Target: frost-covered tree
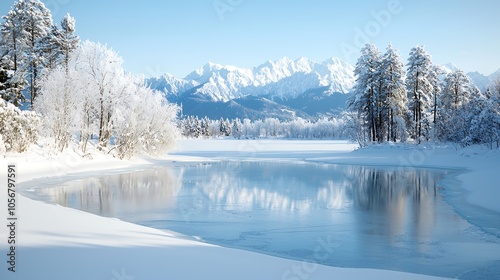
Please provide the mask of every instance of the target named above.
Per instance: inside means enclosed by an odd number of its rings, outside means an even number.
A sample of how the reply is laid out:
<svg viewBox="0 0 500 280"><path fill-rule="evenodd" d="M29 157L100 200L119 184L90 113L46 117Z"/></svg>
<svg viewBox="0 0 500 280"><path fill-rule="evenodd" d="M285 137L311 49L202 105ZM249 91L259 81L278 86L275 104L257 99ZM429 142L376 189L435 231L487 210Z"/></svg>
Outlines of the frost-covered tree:
<svg viewBox="0 0 500 280"><path fill-rule="evenodd" d="M122 67L123 61L121 57L114 51L106 46L99 43L84 41L75 53L75 68L83 80L88 82L87 89L87 94L91 94L89 102L93 103L88 107L97 109L98 132L99 146L103 148L107 147L112 135L111 131L112 127L113 108L115 104L120 98L129 85L126 83L127 77Z"/></svg>
<svg viewBox="0 0 500 280"><path fill-rule="evenodd" d="M274 118L266 118L264 122L265 133L267 137L268 136L275 137L281 134L280 129L280 122L278 119Z"/></svg>
<svg viewBox="0 0 500 280"><path fill-rule="evenodd" d="M174 124L176 116L178 111L178 107L167 102L160 92L153 91L143 84L136 82L135 84L130 78L130 85L117 103L111 122L113 123L113 135L116 139L116 148L120 158L129 158L136 154L145 154L153 156L159 156L171 149L175 144L178 134L177 130Z"/></svg>
<svg viewBox="0 0 500 280"><path fill-rule="evenodd" d="M471 96L471 92L472 86L470 80L466 74L461 70L457 70L448 74L445 79L444 84L444 88L442 94L441 100L444 107L448 110L455 110L467 104L470 100Z"/></svg>
<svg viewBox="0 0 500 280"><path fill-rule="evenodd" d="M430 78L430 82L433 89L432 95L432 99L433 129L434 133L433 134L433 138L436 138L436 132L438 125L438 115L441 108L441 99L442 85L442 81L441 76L444 75L444 71L441 67L437 66L433 66Z"/></svg>
<svg viewBox="0 0 500 280"><path fill-rule="evenodd" d="M457 142L461 141L467 137L471 119L472 119L470 112L477 109L477 103L476 101L482 98L480 92L471 83L469 79L462 70L456 70L456 71L449 73L444 80L444 87L441 95L439 117L440 121L439 126L439 132L440 138L444 140ZM472 99L474 103L468 106Z"/></svg>
<svg viewBox="0 0 500 280"><path fill-rule="evenodd" d="M232 125L232 136L239 139L241 136L241 129L242 125L240 120L237 118L233 120Z"/></svg>
<svg viewBox="0 0 500 280"><path fill-rule="evenodd" d="M115 52L100 44L86 41L70 54L68 73L64 65L59 66L49 72L42 81L40 98L35 101L35 108L43 117L43 127L48 136L55 137L57 148L63 150L71 139L79 140L82 151L86 153L88 143L96 135L99 149L109 152L114 151L120 158L129 157L137 153L146 153L152 155L160 154L172 145L177 135L177 130L173 123L177 113L177 107L169 104L160 94L149 89L145 85L129 75L125 74L121 64L121 59Z"/></svg>
<svg viewBox="0 0 500 280"><path fill-rule="evenodd" d="M24 79L17 79L20 77L16 77L16 70L15 72L12 65L6 55L0 58L0 98L12 104L17 107L21 106L26 100L22 91L26 83ZM0 46L0 48L0 54L2 51Z"/></svg>
<svg viewBox="0 0 500 280"><path fill-rule="evenodd" d="M23 94L22 91L28 83L26 76L27 66L26 62L28 58L25 51L27 48L27 35L28 35L21 24L21 18L18 11L13 9L8 12L8 14L2 17L4 20L0 26L1 33L0 40L0 52L1 58L0 62L1 68L4 73L2 98L15 105L16 106L20 106L26 99Z"/></svg>
<svg viewBox="0 0 500 280"><path fill-rule="evenodd" d="M232 132L232 128L231 123L227 117L225 121L225 136L231 136Z"/></svg>
<svg viewBox="0 0 500 280"><path fill-rule="evenodd" d="M201 136L202 132L201 133L202 128L201 127L201 123L198 117L190 116L187 119L187 121L186 126L187 124L186 130L188 134L188 136L196 138L198 138Z"/></svg>
<svg viewBox="0 0 500 280"><path fill-rule="evenodd" d="M63 66L59 66L45 76L41 81L41 94L34 104L34 109L43 116L43 131L47 134L43 135L53 138L56 149L61 152L67 147L73 135L77 132L81 132L81 127L77 122L80 118L80 111L85 108L85 104L81 98L84 91L83 85L78 73L74 68L70 71L66 72Z"/></svg>
<svg viewBox="0 0 500 280"><path fill-rule="evenodd" d="M29 146L37 141L38 137L38 130L39 118L33 111L22 111L13 105L2 100L0 100L0 151L9 152L11 151L16 152L23 152L27 150Z"/></svg>
<svg viewBox="0 0 500 280"><path fill-rule="evenodd" d="M13 73L13 80L10 84L14 85L14 88L23 87L29 84L29 92L32 106L37 95L38 85L38 80L45 65L45 60L42 43L43 39L50 34L52 23L52 17L49 11L41 1L37 0L17 0L7 15L3 17L4 21L1 26L2 34L2 46L8 50L3 56L3 60L12 66Z"/></svg>
<svg viewBox="0 0 500 280"><path fill-rule="evenodd" d="M210 122L208 118L209 117L204 117L201 121L201 135L204 137L209 137L210 135Z"/></svg>
<svg viewBox="0 0 500 280"><path fill-rule="evenodd" d="M29 82L29 88L31 104L32 105L37 96L38 87L37 83L41 73L45 65L45 59L42 52L43 47L41 44L44 38L50 34L52 23L52 17L50 12L40 0L18 0L14 5L13 9L16 16L14 20L15 24L19 24L20 28L23 30L22 35L25 44L23 50L26 54L26 60L27 78Z"/></svg>
<svg viewBox="0 0 500 280"><path fill-rule="evenodd" d="M231 128L231 124L229 120L228 119L224 120L223 118L220 118L219 123L219 127L220 135L223 136L230 136L232 132Z"/></svg>
<svg viewBox="0 0 500 280"><path fill-rule="evenodd" d="M400 59L399 55L396 50L389 45L386 52L382 58L380 73L382 81L382 90L381 94L383 103L382 104L386 117L381 117L386 123L387 141L405 140L406 136L405 114L407 106L407 100L405 84L404 80L405 72L403 68L403 64Z"/></svg>
<svg viewBox="0 0 500 280"><path fill-rule="evenodd" d="M69 14L66 14L60 24L60 28L55 25L52 26L50 34L41 40L41 48L44 53L47 67L52 69L59 65L64 65L66 70L69 71L69 60L71 52L77 48L79 41L79 37L75 33L76 20Z"/></svg>
<svg viewBox="0 0 500 280"><path fill-rule="evenodd" d="M76 20L68 13L63 19L61 23L61 28L60 37L58 43L66 69L68 69L70 55L72 51L76 48L79 42L79 37L75 33Z"/></svg>
<svg viewBox="0 0 500 280"><path fill-rule="evenodd" d="M411 50L407 65L408 68L406 82L409 106L411 111L412 118L410 124L413 128L412 137L420 143L423 137L429 138L430 128L429 113L430 115L432 104L432 96L433 90L432 83L433 67L431 57L422 46L417 46Z"/></svg>
<svg viewBox="0 0 500 280"><path fill-rule="evenodd" d="M495 81L495 82L493 87L487 89L485 93L478 96L477 90L473 90L471 101L468 103L467 107L470 122L468 130L468 136L461 143L465 145L472 144L478 144L482 143L487 144L489 148L493 149L494 147L499 148L500 146L500 78Z"/></svg>
<svg viewBox="0 0 500 280"><path fill-rule="evenodd" d="M377 126L379 109L378 96L380 88L380 76L379 72L381 60L379 51L375 45L367 44L361 51L361 55L356 64L355 70L354 72L356 76L356 84L354 88L354 96L352 100L350 100L349 108L358 113L358 117L362 120L363 125L362 127L368 131L367 136L369 137L365 141L369 142L376 141L378 133Z"/></svg>

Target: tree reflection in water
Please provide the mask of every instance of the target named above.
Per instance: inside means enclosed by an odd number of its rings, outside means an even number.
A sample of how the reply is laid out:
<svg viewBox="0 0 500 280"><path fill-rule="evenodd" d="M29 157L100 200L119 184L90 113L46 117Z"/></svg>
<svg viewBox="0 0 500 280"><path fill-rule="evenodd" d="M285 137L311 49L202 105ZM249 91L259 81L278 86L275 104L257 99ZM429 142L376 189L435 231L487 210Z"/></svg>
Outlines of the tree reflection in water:
<svg viewBox="0 0 500 280"><path fill-rule="evenodd" d="M449 249L445 244L464 242L481 242L471 232L471 225L457 215L449 205L444 202L438 189L438 182L452 171L423 169L406 169L395 167L378 167L301 163L243 162L220 162L207 164L189 164L161 167L144 171L71 181L58 186L38 189L49 201L101 215L114 217L161 229L168 229L192 236L198 236L210 243L256 251L289 258L305 260L338 266L386 268L448 276L456 275L466 269L473 269L477 264L474 260L481 256L482 252L468 252L468 256L442 253ZM319 260L312 258L319 237L336 244L326 259ZM452 267L445 264L463 262L462 267Z"/></svg>
<svg viewBox="0 0 500 280"><path fill-rule="evenodd" d="M162 209L165 207L175 207L175 198L180 191L182 174L174 174L171 169L163 167L144 171L110 175L105 177L87 178L66 182L61 185L47 188L42 188L39 190L42 195L50 197L52 202L60 205L79 209L96 214L106 216L124 215L128 213L133 214L137 211L141 212Z"/></svg>
<svg viewBox="0 0 500 280"><path fill-rule="evenodd" d="M385 224L397 231L410 217L417 225L432 224L434 201L438 181L445 175L446 171L438 172L427 170L401 170L397 168L379 168L360 166L317 164L304 163L298 164L228 162L213 164L202 164L173 167L161 167L150 170L70 181L58 186L39 189L42 194L50 197L55 203L107 216L126 213L143 212L162 209L169 210L181 209L185 212L205 214L216 211L238 211L243 212L269 210L271 217L274 211L278 219L289 213L307 216L320 210L344 210L348 209L370 212L372 216L386 217Z"/></svg>

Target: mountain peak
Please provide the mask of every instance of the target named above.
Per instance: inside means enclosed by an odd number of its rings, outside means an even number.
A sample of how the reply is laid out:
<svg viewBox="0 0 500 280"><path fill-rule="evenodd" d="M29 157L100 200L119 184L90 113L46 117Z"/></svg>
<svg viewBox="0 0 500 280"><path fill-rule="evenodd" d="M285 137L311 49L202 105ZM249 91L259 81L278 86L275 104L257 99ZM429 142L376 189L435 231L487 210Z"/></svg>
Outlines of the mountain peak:
<svg viewBox="0 0 500 280"><path fill-rule="evenodd" d="M441 66L441 68L447 73L456 72L454 71L460 70L455 64L451 63L448 63Z"/></svg>
<svg viewBox="0 0 500 280"><path fill-rule="evenodd" d="M333 58L330 58L324 61L323 64L346 64L343 61L336 57L331 57Z"/></svg>
<svg viewBox="0 0 500 280"><path fill-rule="evenodd" d="M223 68L224 66L220 64L211 62L208 62L208 63L204 65L201 69L208 71L217 70L219 70Z"/></svg>
<svg viewBox="0 0 500 280"><path fill-rule="evenodd" d="M275 61L276 65L277 63L284 64L289 64L293 62L294 61L290 58L286 56L283 57Z"/></svg>
<svg viewBox="0 0 500 280"><path fill-rule="evenodd" d="M339 92L348 93L354 83L353 67L337 58L332 58L320 64L304 57L293 60L286 56L276 60L270 60L265 63L253 68L241 68L234 66L224 66L217 63L209 62L191 73L182 79L175 80L173 76L165 76L160 89L165 91L167 95L178 93L182 95L180 91L185 89L187 85L193 85L192 89L185 91L191 94L197 94L213 100L226 102L236 98L248 96L288 98L294 98L308 91L323 88L329 88L328 93Z"/></svg>

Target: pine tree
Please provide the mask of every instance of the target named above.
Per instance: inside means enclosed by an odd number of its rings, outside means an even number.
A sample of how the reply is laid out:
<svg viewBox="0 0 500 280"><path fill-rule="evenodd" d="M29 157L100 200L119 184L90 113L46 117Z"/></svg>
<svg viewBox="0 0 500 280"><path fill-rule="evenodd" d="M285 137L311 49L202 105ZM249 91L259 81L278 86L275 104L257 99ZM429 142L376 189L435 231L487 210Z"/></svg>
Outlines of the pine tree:
<svg viewBox="0 0 500 280"><path fill-rule="evenodd" d="M495 85L491 91L490 95L485 98L487 98L486 109L482 111L483 117L482 115L481 123L484 123L487 128L483 138L484 142L488 143L490 144L490 148L494 148L494 143L496 143L496 148L500 148L500 78L496 78Z"/></svg>
<svg viewBox="0 0 500 280"><path fill-rule="evenodd" d="M431 81L432 71L432 63L430 55L425 50L423 46L417 46L411 50L407 65L408 67L406 83L410 110L411 110L412 118L410 125L414 127L412 135L420 144L422 137L429 137L425 131L430 129L430 123L428 117L432 102L432 95L433 89Z"/></svg>
<svg viewBox="0 0 500 280"><path fill-rule="evenodd" d="M43 38L40 43L42 49L46 60L46 65L49 69L53 69L59 65L64 65L67 73L69 71L68 67L69 63L70 53L77 48L79 41L79 37L75 33L76 20L69 14L66 15L61 22L61 28L59 28L55 25L51 26L51 33Z"/></svg>
<svg viewBox="0 0 500 280"><path fill-rule="evenodd" d="M10 10L6 16L3 16L4 22L1 24L0 49L1 58L0 63L3 73L4 71L2 85L3 89L2 94L2 98L18 107L27 100L23 94L22 91L28 83L26 79L26 63L27 57L25 52L26 46L27 48L26 36L27 35L20 22L20 16L14 10Z"/></svg>
<svg viewBox="0 0 500 280"><path fill-rule="evenodd" d="M462 70L457 70L453 72L448 74L445 79L445 84L442 96L442 100L444 107L448 110L455 110L467 104L470 100L471 96L471 92L472 86L470 80Z"/></svg>
<svg viewBox="0 0 500 280"><path fill-rule="evenodd" d="M234 138L238 138L238 140L241 136L241 121L237 118L233 120L232 129L232 134Z"/></svg>
<svg viewBox="0 0 500 280"><path fill-rule="evenodd" d="M63 58L66 71L68 71L68 66L70 57L70 53L78 46L79 41L79 37L75 33L76 20L68 13L63 19L61 23L62 33L61 31L62 37L60 41L60 46L62 53Z"/></svg>
<svg viewBox="0 0 500 280"><path fill-rule="evenodd" d="M226 125L224 119L221 117L219 121L219 131L220 135L225 135L226 133Z"/></svg>
<svg viewBox="0 0 500 280"><path fill-rule="evenodd" d="M433 90L432 95L432 106L433 122L432 120L433 126L433 138L436 139L437 137L439 126L438 118L439 112L442 109L440 105L441 103L442 81L440 77L444 74L444 70L438 66L433 66L430 78L430 82L432 86Z"/></svg>
<svg viewBox="0 0 500 280"><path fill-rule="evenodd" d="M201 122L201 135L205 137L209 137L210 136L209 125L210 120L206 117L204 117Z"/></svg>
<svg viewBox="0 0 500 280"><path fill-rule="evenodd" d="M364 139L364 141L373 142L377 140L378 131L377 126L379 110L378 103L378 96L380 88L380 80L379 69L381 61L379 51L374 45L368 44L361 50L361 56L358 60L354 72L356 76L356 84L354 90L355 94L349 105L350 109L358 113L358 117L362 120L363 126L367 131L368 139Z"/></svg>
<svg viewBox="0 0 500 280"><path fill-rule="evenodd" d="M38 0L19 0L17 3L18 9L24 11L24 19L21 23L27 34L27 49L25 50L27 54L29 88L31 105L32 105L37 96L38 90L38 85L37 85L39 77L45 66L45 59L43 55L43 48L41 43L44 38L50 34L52 23L52 17L49 10L45 6L43 3Z"/></svg>
<svg viewBox="0 0 500 280"><path fill-rule="evenodd" d="M226 120L224 122L224 129L225 127L224 135L227 136L231 136L232 132L231 126L231 122L226 117Z"/></svg>
<svg viewBox="0 0 500 280"><path fill-rule="evenodd" d="M191 137L198 138L201 136L201 125L199 119L196 117L191 116L187 119L189 120L190 134Z"/></svg>
<svg viewBox="0 0 500 280"><path fill-rule="evenodd" d="M468 130L468 135L462 143L464 145L485 143L491 149L500 147L500 78L495 81L495 85L487 89L484 94L478 94L479 91L474 87L472 92L471 99L467 106L468 115L470 122Z"/></svg>
<svg viewBox="0 0 500 280"><path fill-rule="evenodd" d="M32 106L37 94L38 87L37 84L41 72L45 66L44 48L42 43L44 38L50 34L52 23L52 18L50 12L40 0L18 0L14 5L7 15L3 17L5 21L2 25L2 45L8 49L7 55L9 60L13 65L13 71L15 72L12 85L25 85L24 78L28 80L31 103Z"/></svg>
<svg viewBox="0 0 500 280"><path fill-rule="evenodd" d="M4 56L5 59L0 60L0 97L4 100L12 104L17 107L21 106L27 100L24 96L22 91L24 87L25 83L22 82L16 83L16 73L13 69L12 64L9 64L9 59Z"/></svg>
<svg viewBox="0 0 500 280"><path fill-rule="evenodd" d="M465 139L469 133L467 131L469 125L472 118L469 114L468 110L473 110L475 106L468 106L474 93L474 99L480 98L480 94L471 83L469 79L462 70L458 70L448 74L444 81L444 86L440 101L441 106L439 115L440 121L439 135L441 139L449 141L459 142Z"/></svg>
<svg viewBox="0 0 500 280"><path fill-rule="evenodd" d="M386 115L382 118L385 123L387 135L387 141L405 140L406 130L405 121L405 114L407 102L406 90L404 80L405 73L403 67L404 66L400 59L399 54L392 47L392 45L389 45L382 59L380 72L383 86L381 94L383 102L384 109L383 111Z"/></svg>

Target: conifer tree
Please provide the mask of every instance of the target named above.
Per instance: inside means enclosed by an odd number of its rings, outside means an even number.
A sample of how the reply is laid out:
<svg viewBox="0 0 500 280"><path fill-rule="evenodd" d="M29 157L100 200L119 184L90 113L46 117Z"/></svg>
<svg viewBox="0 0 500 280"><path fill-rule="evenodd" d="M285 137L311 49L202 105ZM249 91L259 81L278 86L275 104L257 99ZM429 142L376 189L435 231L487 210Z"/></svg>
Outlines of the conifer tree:
<svg viewBox="0 0 500 280"><path fill-rule="evenodd" d="M423 137L429 137L430 128L429 115L432 102L432 95L433 89L431 81L432 77L433 67L430 55L426 51L423 46L417 46L411 50L407 65L408 66L406 83L409 105L411 112L412 118L409 124L413 127L412 136L419 144Z"/></svg>
<svg viewBox="0 0 500 280"><path fill-rule="evenodd" d="M356 76L356 84L354 90L355 94L349 105L350 109L358 113L358 117L361 119L363 126L367 131L368 139L364 140L368 142L373 142L377 140L378 131L377 130L377 119L379 111L378 96L380 88L380 80L379 69L381 61L380 57L380 53L376 46L368 43L361 51L361 56L358 60L354 72Z"/></svg>
<svg viewBox="0 0 500 280"><path fill-rule="evenodd" d="M407 103L406 88L405 89L404 77L405 73L403 68L403 64L400 59L399 55L393 47L389 45L382 59L381 68L380 72L383 86L381 95L384 102L383 105L385 107L384 111L386 115L382 118L386 122L387 141L405 140L406 130L405 121L405 115Z"/></svg>
<svg viewBox="0 0 500 280"><path fill-rule="evenodd" d="M1 26L2 34L2 46L8 51L3 54L3 58L8 61L6 64L11 65L14 72L11 84L16 88L26 86L26 79L29 86L30 101L32 106L37 94L38 87L37 83L39 79L46 62L44 54L43 40L50 34L52 23L52 17L49 11L41 1L37 0L17 0L7 15L3 17L4 21Z"/></svg>

